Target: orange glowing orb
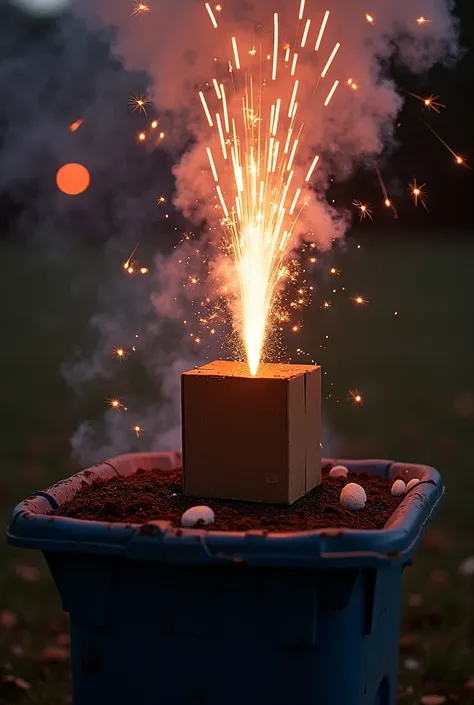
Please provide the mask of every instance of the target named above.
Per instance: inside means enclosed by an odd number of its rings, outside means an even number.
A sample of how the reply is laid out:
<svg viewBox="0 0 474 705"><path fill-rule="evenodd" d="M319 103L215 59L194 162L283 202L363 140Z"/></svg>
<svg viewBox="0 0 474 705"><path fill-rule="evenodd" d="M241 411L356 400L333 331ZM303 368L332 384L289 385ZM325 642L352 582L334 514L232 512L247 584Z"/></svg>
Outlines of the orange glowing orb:
<svg viewBox="0 0 474 705"><path fill-rule="evenodd" d="M59 189L64 193L68 195L77 195L85 191L88 187L90 183L90 175L88 171L83 165L76 163L69 163L62 166L58 171L56 177L56 182Z"/></svg>

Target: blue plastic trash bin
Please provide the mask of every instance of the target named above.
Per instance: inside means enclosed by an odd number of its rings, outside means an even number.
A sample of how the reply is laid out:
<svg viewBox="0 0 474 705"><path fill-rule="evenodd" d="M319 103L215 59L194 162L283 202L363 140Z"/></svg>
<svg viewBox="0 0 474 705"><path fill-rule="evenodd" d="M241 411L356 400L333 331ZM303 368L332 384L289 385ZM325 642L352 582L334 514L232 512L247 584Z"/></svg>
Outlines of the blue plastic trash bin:
<svg viewBox="0 0 474 705"><path fill-rule="evenodd" d="M378 474L386 478L419 479L382 530L329 529L297 533L225 532L173 528L166 522L152 521L144 525L87 521L53 516L49 514L92 480L136 473L138 468L174 469L182 464L179 453L125 455L97 465L30 497L15 508L7 535L11 545L42 550L61 595L65 611L70 613L73 703L81 705L396 705L398 642L403 567L410 562L421 537L444 492L439 473L430 467L382 461L323 461L347 465L350 471Z"/></svg>

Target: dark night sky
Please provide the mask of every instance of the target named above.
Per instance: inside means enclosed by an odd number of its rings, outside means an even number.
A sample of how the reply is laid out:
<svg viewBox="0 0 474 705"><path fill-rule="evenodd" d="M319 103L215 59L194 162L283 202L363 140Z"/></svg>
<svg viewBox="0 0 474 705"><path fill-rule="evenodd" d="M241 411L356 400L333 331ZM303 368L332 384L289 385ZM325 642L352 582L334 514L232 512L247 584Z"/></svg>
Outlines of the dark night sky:
<svg viewBox="0 0 474 705"><path fill-rule="evenodd" d="M0 62L39 43L43 52L48 52L48 41L57 56L56 67L51 66L51 77L44 79L50 65L45 60L43 72L29 75L30 86L26 88L20 83L7 83L0 71L0 158L6 142L7 106L24 93L26 110L19 109L18 119L31 136L41 118L34 109L43 110L45 92L51 105L58 111L58 125L66 125L84 112L86 104L97 125L102 122L104 132L94 146L94 157L102 169L113 173L89 199L86 212L77 213L75 217L58 211L54 184L49 192L44 185L48 160L55 162L47 147L54 145L54 138L42 138L42 150L31 170L14 181L14 186L0 174L0 238L31 231L37 227L44 205L57 215L55 226L60 227L62 217L69 230L93 231L96 221L109 235L127 229L132 211L139 214L136 226L142 238L152 226L156 229L156 209L152 215L145 205L147 183L154 194L170 189L170 161L163 155L140 152L128 137L137 131L136 115L131 120L129 106L122 103L128 76L117 79L117 75L126 73L110 54L107 38L90 40L84 27L70 35L77 44L77 52L97 52L109 86L120 86L116 93L111 90L101 106L95 105L88 82L95 69L93 63L80 74L70 76L71 90L68 94L63 85L61 103L55 104L55 87L63 80L57 68L65 51L57 41L57 28L51 23L27 21L3 3L0 7ZM440 115L422 110L422 104L407 97L397 132L399 144L395 152L382 156L380 165L389 193L398 204L399 218L395 219L391 211L381 206L382 197L375 173L361 169L349 182L335 185L330 196L337 204L350 208L354 197L377 206L377 217L373 224L364 223L364 227L399 236L406 234L462 233L469 238L473 233L472 203L474 172L455 165L452 157L420 120L426 120L461 155L474 165L473 125L474 121L473 89L474 81L474 9L472 0L457 0L464 54L455 68L438 67L422 77L414 77L391 68L401 89L423 96L436 94L447 107ZM420 207L415 210L408 192L408 183L414 178L427 185L429 212ZM36 107L31 110L25 98L35 91L35 77L42 82ZM138 84L146 85L146 77L129 74L128 96ZM130 149L118 158L114 153L119 139L121 144L130 142ZM165 224L171 238L173 230L169 219ZM32 214L32 202L43 204ZM99 117L99 107L109 111Z"/></svg>

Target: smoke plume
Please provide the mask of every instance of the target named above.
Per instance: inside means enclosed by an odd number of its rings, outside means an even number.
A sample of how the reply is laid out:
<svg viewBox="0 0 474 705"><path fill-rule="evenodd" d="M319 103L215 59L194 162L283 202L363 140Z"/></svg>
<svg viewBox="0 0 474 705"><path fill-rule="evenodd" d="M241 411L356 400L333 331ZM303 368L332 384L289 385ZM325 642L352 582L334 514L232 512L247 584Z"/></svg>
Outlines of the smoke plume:
<svg viewBox="0 0 474 705"><path fill-rule="evenodd" d="M215 31L201 0L150 0L150 13L134 15L129 0L87 0L77 10L38 32L33 41L25 42L25 30L8 16L7 31L0 31L0 121L0 190L14 205L23 200L24 207L14 228L21 233L34 231L44 238L87 231L104 240L136 242L154 227L162 234L166 225L153 226L156 193L173 191L162 150L152 155L136 147L137 118L127 105L131 94L148 93L166 131L166 148L174 164L174 203L192 222L209 225L206 239L213 239L218 228L213 189L205 148L212 138L197 94L215 78L223 79L232 55L230 37L236 36L243 54L257 45L264 56L271 53L273 12L280 13L281 41L293 45L295 24L300 0L266 2L227 0L218 14L219 28ZM318 60L301 58L301 81L313 85L336 42L342 43L328 78L317 87L315 107L305 109L305 144L296 166L302 173L317 150L322 158L306 196L310 204L300 222L299 235L307 235L323 249L345 233L351 219L328 205L326 195L331 178L346 179L361 162L372 166L384 149L394 146L394 125L403 103L403 91L390 79L390 65L400 64L416 75L441 62L452 62L457 56L457 31L451 0L423 0L418 10L429 22L419 24L411 0L372 0L369 8L356 1L332 0L327 5L331 13ZM145 429L146 448L175 449L179 446L179 372L203 361L185 322L192 317L199 286L186 287L187 270L181 264L194 258L196 244L188 240L169 255L157 255L149 276L128 279L118 265L116 274L106 273L107 285L98 291L98 311L91 321L89 334L97 340L95 351L78 350L76 359L64 367L64 374L80 396L92 388L122 391L127 411L110 410L101 419L96 415L78 429L72 444L83 461L91 462L133 448L132 424ZM86 164L92 175L91 189L80 199L72 201L55 191L54 172L63 162L76 160ZM134 357L140 394L117 379L110 357L114 345L122 345ZM314 44L324 11L307 0L304 16L312 19L309 44ZM340 80L339 90L327 109L321 105L334 77ZM72 140L67 126L79 118L85 121ZM118 261L118 249L110 243L106 250ZM209 257L202 264L210 272L215 271ZM357 83L357 91L351 90L348 79ZM29 46L22 54L16 47ZM373 21L364 16L369 9ZM52 178L42 179L45 170Z"/></svg>

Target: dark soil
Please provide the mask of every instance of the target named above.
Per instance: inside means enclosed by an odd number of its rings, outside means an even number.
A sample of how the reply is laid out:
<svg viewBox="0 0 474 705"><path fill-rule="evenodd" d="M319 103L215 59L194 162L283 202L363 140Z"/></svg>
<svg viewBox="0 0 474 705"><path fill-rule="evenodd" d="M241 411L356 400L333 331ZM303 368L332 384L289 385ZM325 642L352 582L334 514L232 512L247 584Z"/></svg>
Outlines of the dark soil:
<svg viewBox="0 0 474 705"><path fill-rule="evenodd" d="M217 530L243 531L261 529L269 531L301 531L324 528L381 529L400 503L401 497L392 497L390 492L391 484L380 477L366 474L358 474L346 479L330 479L326 468L320 485L289 507L237 501L228 501L182 496L182 469L170 472L138 470L137 474L125 478L119 477L107 480L99 480L90 485L85 485L73 498L58 509L55 514L69 517L110 522L143 523L155 519L169 521L176 527L181 526L181 516L186 509L196 505L208 505L215 511L215 522L210 528ZM339 503L340 491L345 484L354 480L365 488L368 498L366 507L359 511L344 510Z"/></svg>

